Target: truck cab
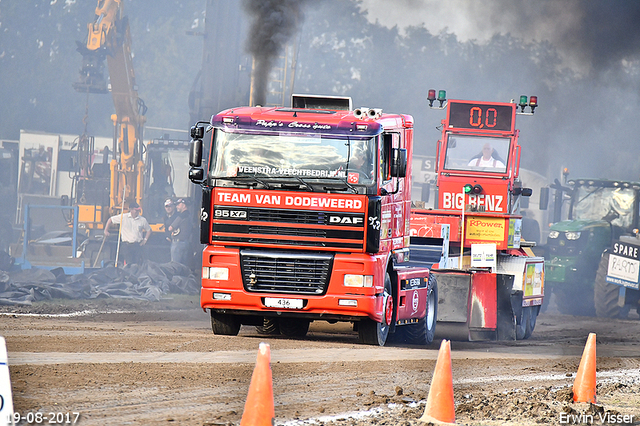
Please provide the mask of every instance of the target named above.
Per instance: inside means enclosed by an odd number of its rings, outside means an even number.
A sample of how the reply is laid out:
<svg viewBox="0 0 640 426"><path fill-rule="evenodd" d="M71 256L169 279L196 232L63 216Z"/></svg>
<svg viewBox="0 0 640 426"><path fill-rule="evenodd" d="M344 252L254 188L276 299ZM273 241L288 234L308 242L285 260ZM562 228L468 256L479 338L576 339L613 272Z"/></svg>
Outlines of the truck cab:
<svg viewBox="0 0 640 426"><path fill-rule="evenodd" d="M362 342L381 346L401 327L416 343L428 343L434 338L436 282L429 275L429 267L405 267L409 257L409 217L411 201L411 162L413 135L413 117L400 114L384 114L380 109L352 108L350 98L293 96L291 108L238 107L220 112L206 124L212 133L207 175L200 166L204 122L192 128L191 179L203 187L201 241L204 245L201 306L211 312L213 333L235 335L243 324L276 329L284 335L301 336L306 334L311 320L351 321Z"/></svg>

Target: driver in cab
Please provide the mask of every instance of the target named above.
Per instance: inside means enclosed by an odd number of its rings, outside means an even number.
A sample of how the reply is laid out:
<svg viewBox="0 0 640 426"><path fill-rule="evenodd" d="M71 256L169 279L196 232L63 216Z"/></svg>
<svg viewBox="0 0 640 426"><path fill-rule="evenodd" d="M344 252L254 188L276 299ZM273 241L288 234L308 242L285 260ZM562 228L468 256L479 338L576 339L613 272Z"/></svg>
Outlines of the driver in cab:
<svg viewBox="0 0 640 426"><path fill-rule="evenodd" d="M494 149L489 143L485 143L482 149L482 153L474 157L469 161L468 166L484 168L499 168L504 169L505 165L501 160L497 158L497 154Z"/></svg>

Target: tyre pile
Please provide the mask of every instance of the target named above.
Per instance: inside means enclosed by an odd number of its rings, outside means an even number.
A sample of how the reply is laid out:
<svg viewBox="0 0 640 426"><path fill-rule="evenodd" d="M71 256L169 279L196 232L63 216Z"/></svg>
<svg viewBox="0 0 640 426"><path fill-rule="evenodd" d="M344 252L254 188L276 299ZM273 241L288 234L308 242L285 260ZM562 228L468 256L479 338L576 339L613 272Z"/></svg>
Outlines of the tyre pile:
<svg viewBox="0 0 640 426"><path fill-rule="evenodd" d="M109 266L83 274L73 275L66 275L61 268L50 270L36 269L13 271L0 271L0 305L30 305L37 301L57 299L82 299L117 298L159 301L163 294L198 294L201 285L190 269L183 265L175 262L160 264L146 260L142 265L128 265L123 268Z"/></svg>

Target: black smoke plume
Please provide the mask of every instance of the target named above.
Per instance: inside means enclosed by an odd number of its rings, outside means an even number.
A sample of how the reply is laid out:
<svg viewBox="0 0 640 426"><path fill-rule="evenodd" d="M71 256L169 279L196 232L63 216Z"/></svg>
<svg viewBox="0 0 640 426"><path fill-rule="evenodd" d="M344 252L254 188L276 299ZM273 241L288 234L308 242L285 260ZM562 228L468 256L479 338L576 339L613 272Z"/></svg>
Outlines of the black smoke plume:
<svg viewBox="0 0 640 426"><path fill-rule="evenodd" d="M246 47L247 51L252 55L255 62L252 76L254 81L254 105L265 105L268 85L268 78L276 60L283 51L287 43L298 30L303 20L303 14L302 9L307 0L243 0L243 8L251 19L250 31Z"/></svg>

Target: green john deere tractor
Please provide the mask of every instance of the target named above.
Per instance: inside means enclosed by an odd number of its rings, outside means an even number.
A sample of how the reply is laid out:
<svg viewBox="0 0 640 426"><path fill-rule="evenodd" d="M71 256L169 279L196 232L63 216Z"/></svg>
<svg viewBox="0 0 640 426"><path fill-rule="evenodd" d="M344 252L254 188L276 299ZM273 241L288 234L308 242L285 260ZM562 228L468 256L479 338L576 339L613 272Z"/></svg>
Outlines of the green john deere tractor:
<svg viewBox="0 0 640 426"><path fill-rule="evenodd" d="M568 181L568 187L555 186L556 191L569 195L570 201L568 220L557 222L550 227L546 246L545 265L545 289L554 295L558 311L565 314L592 316L603 312L599 307L599 301L594 301L594 283L604 253L612 249L621 236L637 235L640 183L621 181L590 179ZM595 291L596 299L603 293Z"/></svg>

